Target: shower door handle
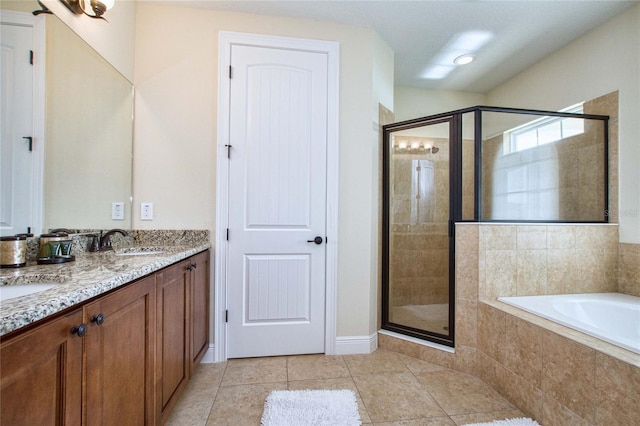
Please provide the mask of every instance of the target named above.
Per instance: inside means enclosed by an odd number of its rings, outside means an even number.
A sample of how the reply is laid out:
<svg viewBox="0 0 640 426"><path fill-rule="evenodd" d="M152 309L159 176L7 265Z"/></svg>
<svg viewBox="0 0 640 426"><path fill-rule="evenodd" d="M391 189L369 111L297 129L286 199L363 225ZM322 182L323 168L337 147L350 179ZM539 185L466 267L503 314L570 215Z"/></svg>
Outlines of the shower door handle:
<svg viewBox="0 0 640 426"><path fill-rule="evenodd" d="M321 236L317 236L312 240L307 240L308 243L314 243L318 245L322 244L324 240L323 239Z"/></svg>

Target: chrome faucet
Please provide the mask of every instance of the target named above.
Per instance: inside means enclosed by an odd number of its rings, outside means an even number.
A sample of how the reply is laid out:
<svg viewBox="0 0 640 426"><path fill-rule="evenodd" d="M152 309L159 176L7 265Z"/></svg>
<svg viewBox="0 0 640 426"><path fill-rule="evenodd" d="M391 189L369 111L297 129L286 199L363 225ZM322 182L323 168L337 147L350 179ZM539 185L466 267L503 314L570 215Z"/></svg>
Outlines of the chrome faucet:
<svg viewBox="0 0 640 426"><path fill-rule="evenodd" d="M93 240L90 247L89 251L93 252L100 251L105 251L112 250L112 247L110 238L112 234L119 233L124 236L128 236L128 234L125 230L119 229L112 229L103 234L101 230L99 237L96 235L93 236Z"/></svg>

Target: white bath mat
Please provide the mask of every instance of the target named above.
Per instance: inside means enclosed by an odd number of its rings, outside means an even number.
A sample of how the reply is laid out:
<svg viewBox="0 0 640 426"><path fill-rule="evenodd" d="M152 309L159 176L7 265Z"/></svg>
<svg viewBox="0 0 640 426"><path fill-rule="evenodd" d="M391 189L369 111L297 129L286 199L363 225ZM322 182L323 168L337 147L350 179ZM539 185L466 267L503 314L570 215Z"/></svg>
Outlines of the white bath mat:
<svg viewBox="0 0 640 426"><path fill-rule="evenodd" d="M361 426L361 421L354 392L349 390L302 390L300 391L272 391L267 397L261 422L261 426Z"/></svg>
<svg viewBox="0 0 640 426"><path fill-rule="evenodd" d="M480 423L468 424L465 426L541 426L536 421L529 418L515 418L511 419L501 420L490 422L484 423Z"/></svg>

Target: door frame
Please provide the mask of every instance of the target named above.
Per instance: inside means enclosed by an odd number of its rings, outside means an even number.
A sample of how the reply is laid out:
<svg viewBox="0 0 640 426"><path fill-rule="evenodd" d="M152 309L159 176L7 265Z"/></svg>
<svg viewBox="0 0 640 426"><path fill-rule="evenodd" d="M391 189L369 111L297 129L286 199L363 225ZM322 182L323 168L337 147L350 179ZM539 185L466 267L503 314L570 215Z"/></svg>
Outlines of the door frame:
<svg viewBox="0 0 640 426"><path fill-rule="evenodd" d="M32 106L33 110L32 135L34 141L33 148L34 159L32 173L32 199L31 232L35 235L42 233L44 222L44 172L45 150L45 101L46 57L46 21L45 16L34 16L30 13L5 10L0 13L0 21L4 24L29 27L33 27L33 45L34 53L33 76L33 93Z"/></svg>
<svg viewBox="0 0 640 426"><path fill-rule="evenodd" d="M240 45L308 51L326 54L328 59L327 148L326 248L325 317L325 353L329 355L336 353L338 236L338 180L339 102L339 43L336 42L254 34L220 31L218 51L218 82L216 172L216 218L214 284L214 356L216 362L227 361L227 329L226 325L228 256L228 243L226 239L226 230L228 226L228 199L229 171L226 144L230 144L229 139L230 131L229 126L230 84L229 71L232 45Z"/></svg>

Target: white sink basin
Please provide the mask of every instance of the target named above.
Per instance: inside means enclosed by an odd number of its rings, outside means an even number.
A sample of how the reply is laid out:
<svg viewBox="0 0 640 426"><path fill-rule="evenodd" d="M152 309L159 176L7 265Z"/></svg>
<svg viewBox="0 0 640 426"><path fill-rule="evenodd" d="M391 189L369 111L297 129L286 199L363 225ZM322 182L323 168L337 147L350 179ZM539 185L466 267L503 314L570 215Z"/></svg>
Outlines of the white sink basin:
<svg viewBox="0 0 640 426"><path fill-rule="evenodd" d="M40 292L54 287L60 284L42 283L31 283L27 284L22 284L6 285L0 286L0 302L19 297Z"/></svg>

